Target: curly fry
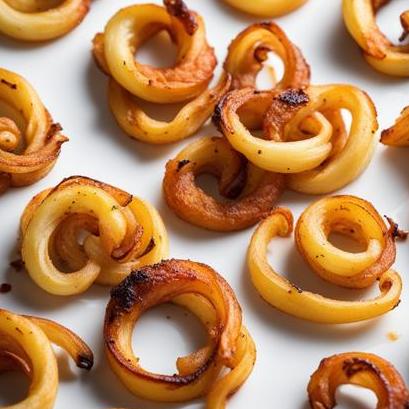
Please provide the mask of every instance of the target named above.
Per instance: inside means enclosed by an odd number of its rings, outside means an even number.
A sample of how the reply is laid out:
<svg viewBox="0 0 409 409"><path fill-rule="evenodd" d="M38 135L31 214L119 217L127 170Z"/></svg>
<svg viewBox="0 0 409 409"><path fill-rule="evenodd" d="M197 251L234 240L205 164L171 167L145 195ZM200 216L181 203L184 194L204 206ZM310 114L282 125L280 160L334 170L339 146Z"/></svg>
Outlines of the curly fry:
<svg viewBox="0 0 409 409"><path fill-rule="evenodd" d="M378 398L377 409L405 408L409 406L409 391L402 377L392 364L378 356L370 353L351 352L331 356L322 360L317 370L312 376L308 386L308 392L311 409L320 409L324 408L333 409L336 405L335 394L338 386L348 384L358 386L372 390Z"/></svg>
<svg viewBox="0 0 409 409"><path fill-rule="evenodd" d="M243 229L256 223L270 213L284 189L284 179L282 175L270 173L259 169L246 161L242 156L232 149L228 142L224 138L216 137L207 137L199 140L186 147L172 160L167 163L163 185L165 198L170 208L181 218L192 224L212 230L219 231L231 231ZM221 202L206 194L195 182L196 177L204 173L211 174L218 178L220 194L232 200L226 202Z"/></svg>
<svg viewBox="0 0 409 409"><path fill-rule="evenodd" d="M395 45L390 42L381 31L376 22L376 14L379 9L391 1L389 0L343 0L343 12L345 25L352 36L363 51L364 57L371 66L382 73L395 76L409 76L409 47L406 45ZM409 32L409 11L405 11L401 16L400 20L403 28L402 41L406 38Z"/></svg>
<svg viewBox="0 0 409 409"><path fill-rule="evenodd" d="M409 125L409 107L405 107L402 111L400 115L396 120L394 125L387 129L382 131L381 136L381 143L389 146L393 146L400 147L409 146L409 133L408 129Z"/></svg>
<svg viewBox="0 0 409 409"><path fill-rule="evenodd" d="M228 50L228 54L224 64L224 70L232 75L232 89L239 89L249 87L255 88L257 75L261 70L269 52L274 52L280 57L284 65L284 74L282 79L275 85L274 90L280 91L290 88L303 88L309 85L310 75L310 69L301 52L289 39L283 30L276 24L272 22L264 22L252 24L240 33L231 43Z"/></svg>
<svg viewBox="0 0 409 409"><path fill-rule="evenodd" d="M256 353L254 344L246 329L242 325L241 310L232 290L224 279L208 266L190 261L176 260L169 260L153 266L148 266L132 273L117 287L112 290L111 298L106 311L104 330L105 348L109 362L114 372L131 392L143 398L156 401L185 402L207 394L207 407L211 409L223 409L228 397L240 387L251 373L255 361ZM155 374L142 369L132 350L131 339L134 324L147 309L166 302L173 302L182 306L193 312L204 323L209 335L208 345L200 350L177 360L178 373L172 376ZM223 368L230 368L230 372L224 375Z"/></svg>
<svg viewBox="0 0 409 409"><path fill-rule="evenodd" d="M25 373L31 380L31 386L27 397L22 401L9 407L15 409L52 409L56 398L58 383L58 370L56 358L51 346L51 342L67 350L79 368L90 370L93 365L93 353L85 343L76 335L66 328L52 321L39 318L18 315L0 308L0 372L10 370L19 370Z"/></svg>
<svg viewBox="0 0 409 409"><path fill-rule="evenodd" d="M62 144L69 139L60 133L61 126L52 122L50 115L43 105L37 94L25 79L14 73L0 67L0 193L4 191L11 186L23 186L32 184L45 176L52 168L59 155Z"/></svg>
<svg viewBox="0 0 409 409"><path fill-rule="evenodd" d="M288 184L291 189L305 193L322 194L337 190L351 182L363 172L372 157L377 142L375 134L378 127L374 105L366 94L353 86L343 85L330 85L326 86L311 86L304 90L285 90L273 99L269 109L264 115L264 124L265 140L252 135L245 123L240 119L239 110L251 101L271 98L271 93L260 93L249 88L230 92L220 102L214 120L233 147L243 154L255 165L268 171L288 174ZM344 130L337 127L342 121L339 113L340 109L348 109L352 115L352 125L349 134L343 143ZM338 145L340 137L343 146Z"/></svg>
<svg viewBox="0 0 409 409"><path fill-rule="evenodd" d="M293 217L288 209L277 209L261 223L253 235L249 248L247 260L253 284L268 303L282 311L300 318L321 323L348 323L374 318L389 311L398 305L402 287L401 279L397 273L389 269L395 259L395 246L392 228L388 230L377 212L367 201L351 196L338 196L322 199L307 208L296 225L296 239L297 247L313 270L328 281L347 287L356 288L366 288L378 279L381 295L372 300L355 302L332 300L298 288L271 268L267 260L267 247L271 239L276 236L286 237L290 235L293 229ZM332 231L339 232L367 245L367 251L360 253L349 253L335 247L327 240Z"/></svg>
<svg viewBox="0 0 409 409"><path fill-rule="evenodd" d="M36 1L32 0L0 0L0 32L19 40L34 42L51 40L65 35L79 25L89 11L90 4L91 0L65 0L58 4L55 1L49 0Z"/></svg>
<svg viewBox="0 0 409 409"><path fill-rule="evenodd" d="M264 17L277 17L282 15L287 14L297 9L303 5L308 0L254 0L250 1L246 0L223 0L228 4L233 7L243 12L254 15Z"/></svg>
<svg viewBox="0 0 409 409"><path fill-rule="evenodd" d="M208 89L217 62L213 50L207 43L204 22L198 14L188 9L182 0L164 0L165 7L150 4L136 5L121 9L108 23L104 32L96 35L93 42L93 53L99 67L110 77L109 96L110 107L120 127L131 137L148 143L161 144L174 142L194 134L211 115L218 100L230 88L230 76L225 72L218 83L214 88ZM157 68L134 61L134 55L138 48L150 38L163 30L167 31L179 50L177 60L174 66L169 68ZM171 122L158 121L151 118L143 111L135 97L152 102L166 104L178 102L187 103Z"/></svg>
<svg viewBox="0 0 409 409"><path fill-rule="evenodd" d="M22 248L22 256L27 270L33 280L47 292L58 295L69 295L78 294L88 289L94 281L104 285L115 285L122 281L133 269L162 260L168 256L168 240L166 230L158 213L150 204L112 186L85 177L72 177L65 180L53 189L45 190L31 200L26 208L21 220ZM83 242L79 241L82 232L87 232Z"/></svg>

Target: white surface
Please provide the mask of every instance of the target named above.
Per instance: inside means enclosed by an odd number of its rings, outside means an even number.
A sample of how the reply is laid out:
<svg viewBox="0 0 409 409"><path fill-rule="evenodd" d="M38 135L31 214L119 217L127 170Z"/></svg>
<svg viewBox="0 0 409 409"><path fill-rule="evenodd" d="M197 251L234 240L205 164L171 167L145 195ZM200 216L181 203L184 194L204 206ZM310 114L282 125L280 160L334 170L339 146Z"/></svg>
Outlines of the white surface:
<svg viewBox="0 0 409 409"><path fill-rule="evenodd" d="M35 46L22 44L0 37L0 64L25 76L37 90L56 121L60 121L71 141L63 147L62 154L55 168L47 178L28 188L10 190L0 198L0 282L10 282L14 288L10 294L0 294L0 306L20 313L27 312L51 318L73 329L85 339L95 352L96 363L93 372L70 375L63 367L56 409L82 408L95 409L114 407L155 409L202 407L202 401L184 405L171 405L142 402L127 392L110 370L103 355L101 327L109 289L95 286L85 294L70 298L51 297L34 285L28 276L8 268L9 262L16 258L19 216L32 195L70 175L86 175L112 184L151 201L161 211L170 235L171 256L196 260L210 264L226 278L234 289L243 308L246 322L257 344L258 358L253 374L243 388L228 404L228 408L257 408L308 409L306 389L310 374L314 371L323 357L339 352L355 350L376 352L391 360L409 382L408 316L409 294L405 288L399 308L379 319L356 325L338 326L321 326L298 320L278 312L261 300L249 281L245 260L245 253L253 228L235 234L220 234L204 231L179 220L167 208L160 193L165 162L190 141L163 147L143 145L127 138L117 126L107 107L106 89L107 81L95 66L90 53L91 40L120 6L141 2L137 0L108 1L93 1L91 11L82 24L66 37L54 42ZM409 80L389 78L376 73L365 63L356 45L346 32L342 20L339 0L310 0L308 4L297 12L277 20L294 42L301 48L312 68L314 83L346 82L358 85L370 94L377 106L381 128L389 126L402 108L409 103ZM174 372L175 358L198 347L203 340L198 324L174 307L164 306L146 315L138 325L134 339L135 349L148 369ZM380 212L392 216L405 228L409 227L408 201L409 163L406 150L385 149L380 144L376 156L366 173L342 192L359 195L373 202ZM256 19L236 13L216 0L187 0L188 5L200 12L205 18L210 43L216 47L219 61L223 61L229 41L240 31ZM321 283L299 258L290 239L274 241L271 245L271 261L279 271L286 272L299 284L336 296L343 296L346 292ZM382 26L395 40L400 34L399 13L405 9L406 1L400 0L391 3L380 15ZM298 215L307 204L317 198L287 193L281 201ZM399 244L396 268L407 282L409 257L406 243ZM15 377L3 376L0 380L0 404L10 403L5 397L10 389L15 388ZM345 397L342 408L374 407L373 398L364 406L354 406L354 401ZM389 331L396 331L401 337L394 344L386 338ZM214 128L209 124L200 134L215 134Z"/></svg>

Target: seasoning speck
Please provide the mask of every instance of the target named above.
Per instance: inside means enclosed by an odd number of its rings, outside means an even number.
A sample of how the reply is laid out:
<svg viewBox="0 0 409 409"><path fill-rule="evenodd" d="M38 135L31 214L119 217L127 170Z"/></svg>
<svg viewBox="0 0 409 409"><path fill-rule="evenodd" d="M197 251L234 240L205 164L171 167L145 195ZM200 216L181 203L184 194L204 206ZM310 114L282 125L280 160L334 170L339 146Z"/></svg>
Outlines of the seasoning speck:
<svg viewBox="0 0 409 409"><path fill-rule="evenodd" d="M7 283L4 283L0 285L0 293L7 293L11 291L12 287L11 285Z"/></svg>

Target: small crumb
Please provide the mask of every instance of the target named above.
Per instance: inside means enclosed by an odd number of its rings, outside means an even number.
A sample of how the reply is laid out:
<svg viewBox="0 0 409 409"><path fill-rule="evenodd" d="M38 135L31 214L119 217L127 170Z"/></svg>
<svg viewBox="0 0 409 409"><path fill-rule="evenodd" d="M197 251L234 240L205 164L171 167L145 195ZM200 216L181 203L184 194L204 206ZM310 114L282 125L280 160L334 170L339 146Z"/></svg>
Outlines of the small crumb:
<svg viewBox="0 0 409 409"><path fill-rule="evenodd" d="M4 283L0 285L0 293L7 293L11 291L12 290L12 286L11 285L7 283Z"/></svg>
<svg viewBox="0 0 409 409"><path fill-rule="evenodd" d="M389 341L394 342L398 340L399 338L399 334L398 334L394 331L392 331L387 333L387 339L388 337Z"/></svg>
<svg viewBox="0 0 409 409"><path fill-rule="evenodd" d="M16 272L21 272L24 268L25 265L23 260L21 259L17 259L11 262L10 261L10 266L15 269Z"/></svg>

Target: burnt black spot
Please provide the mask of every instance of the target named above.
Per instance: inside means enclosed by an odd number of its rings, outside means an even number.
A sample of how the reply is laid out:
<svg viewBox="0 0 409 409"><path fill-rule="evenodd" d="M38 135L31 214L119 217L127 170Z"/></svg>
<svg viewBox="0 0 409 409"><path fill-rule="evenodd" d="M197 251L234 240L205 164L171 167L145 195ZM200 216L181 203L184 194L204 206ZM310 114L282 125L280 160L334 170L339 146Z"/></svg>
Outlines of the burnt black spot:
<svg viewBox="0 0 409 409"><path fill-rule="evenodd" d="M177 170L178 172L185 166L190 163L190 160L188 160L184 159L184 160L179 161L177 166Z"/></svg>
<svg viewBox="0 0 409 409"><path fill-rule="evenodd" d="M288 105L296 107L299 106L305 105L309 102L309 98L307 94L301 89L290 89L285 91L278 96L278 99L282 102Z"/></svg>
<svg viewBox="0 0 409 409"><path fill-rule="evenodd" d="M11 89L16 90L17 88L17 84L13 83L10 82L4 79L0 79L0 82L5 85L9 87Z"/></svg>
<svg viewBox="0 0 409 409"><path fill-rule="evenodd" d="M219 132L223 133L221 124L222 122L222 118L223 108L225 100L225 97L223 97L218 103L215 108L214 112L212 116L212 122Z"/></svg>
<svg viewBox="0 0 409 409"><path fill-rule="evenodd" d="M76 363L78 368L84 369L88 371L92 369L94 362L93 356L87 356L79 355L77 360Z"/></svg>
<svg viewBox="0 0 409 409"><path fill-rule="evenodd" d="M126 310L130 309L137 299L136 288L138 284L144 284L150 281L147 272L141 271L134 271L127 277L116 287L111 290L111 295L112 299L116 302L119 307Z"/></svg>

